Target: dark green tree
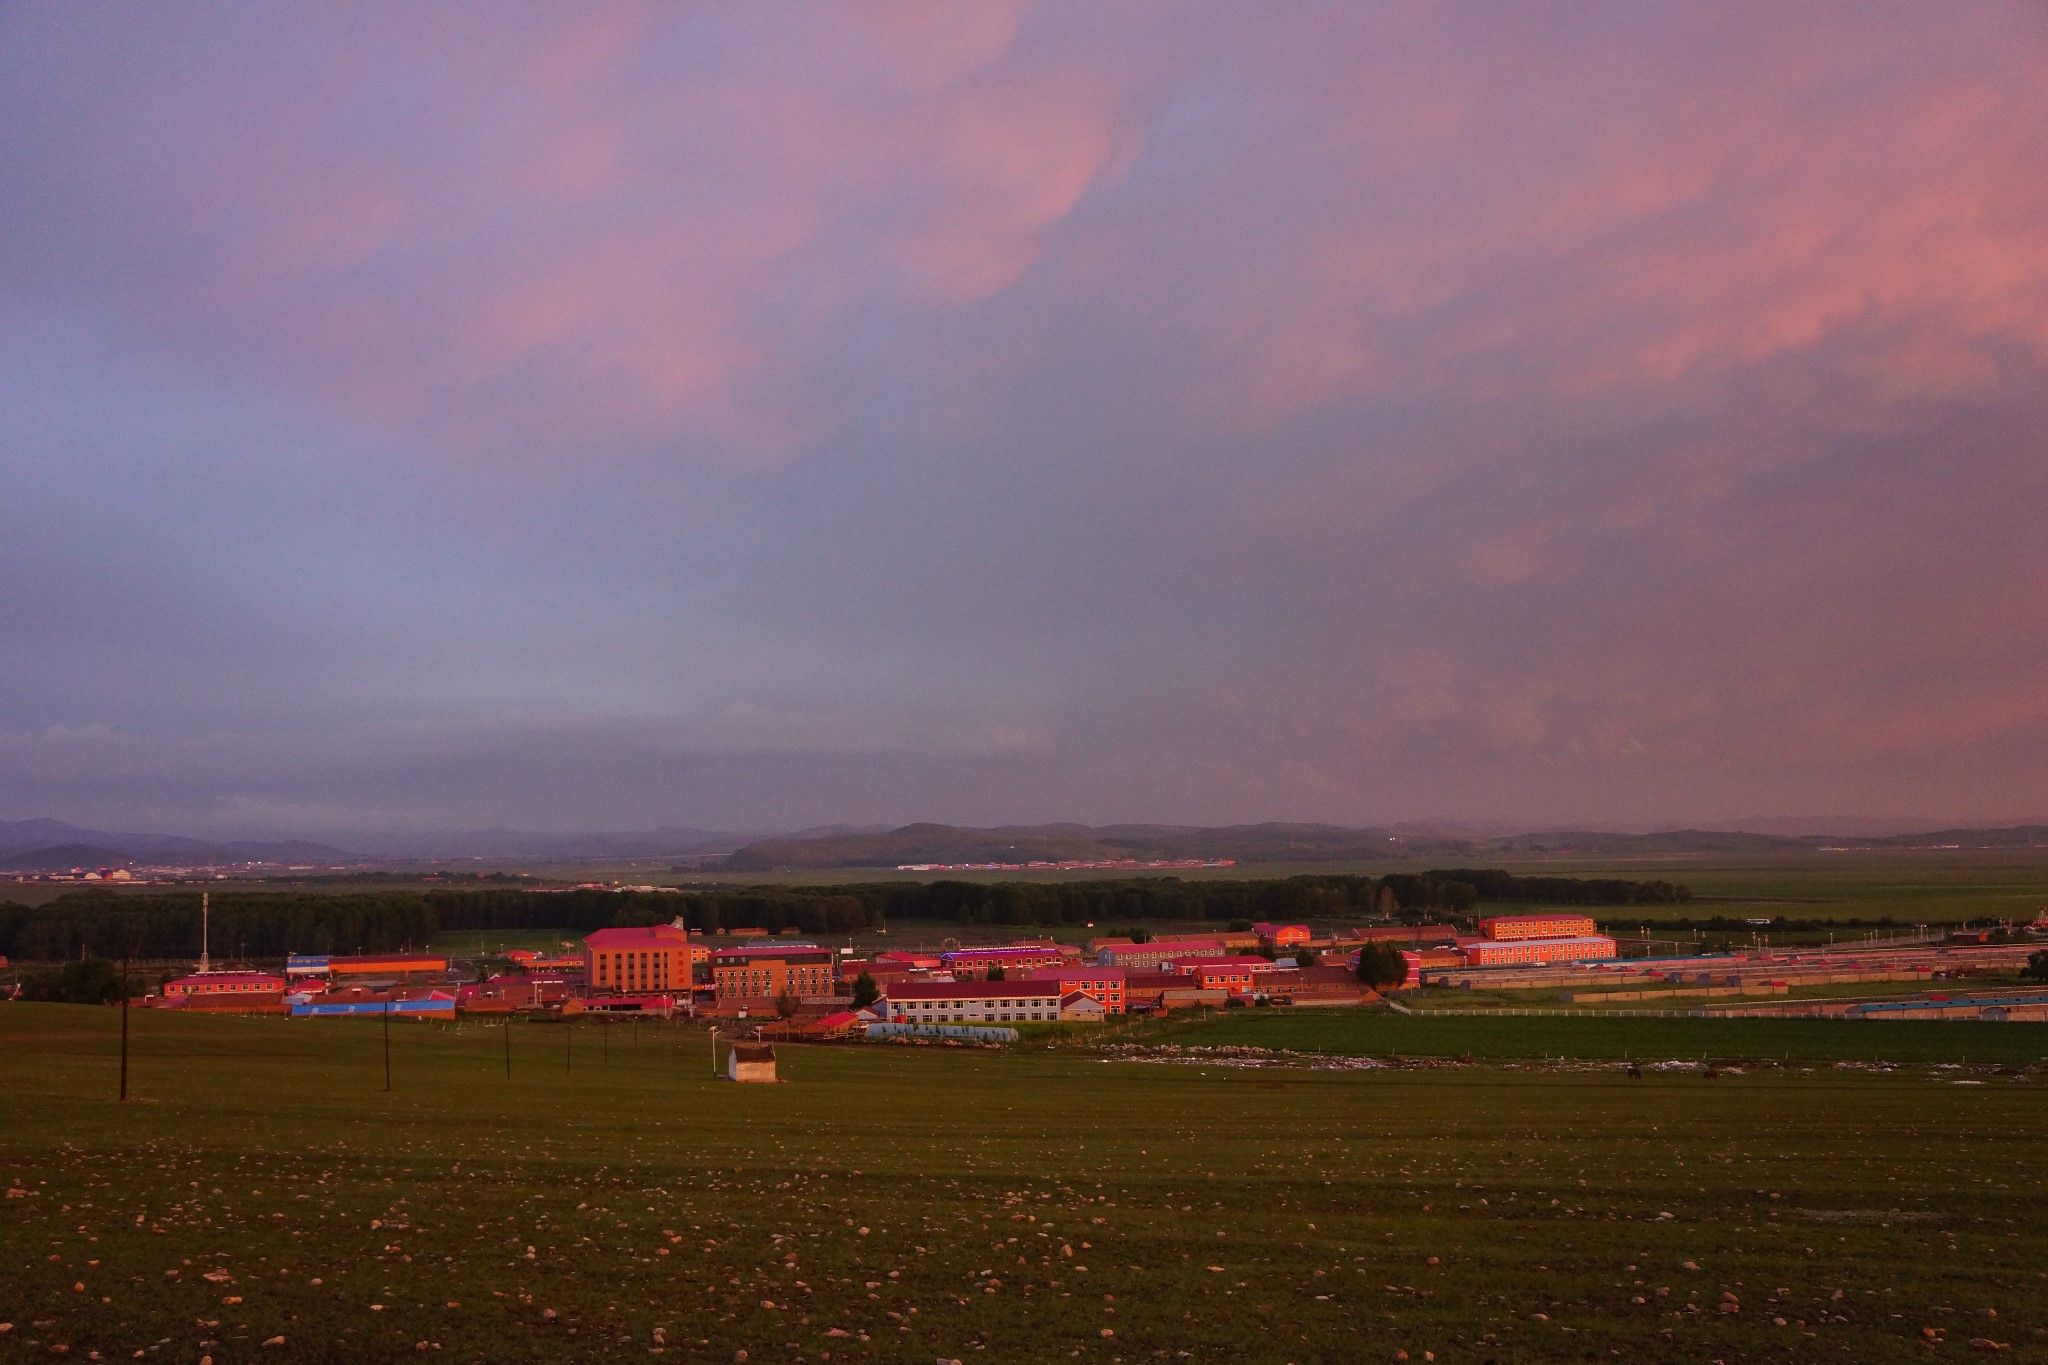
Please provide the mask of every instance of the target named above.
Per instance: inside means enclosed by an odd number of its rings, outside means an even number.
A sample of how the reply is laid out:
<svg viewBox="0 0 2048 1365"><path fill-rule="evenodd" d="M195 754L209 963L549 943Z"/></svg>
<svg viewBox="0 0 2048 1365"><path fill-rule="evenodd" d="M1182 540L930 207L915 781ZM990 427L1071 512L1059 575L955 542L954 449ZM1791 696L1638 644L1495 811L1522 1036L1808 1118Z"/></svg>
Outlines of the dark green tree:
<svg viewBox="0 0 2048 1365"><path fill-rule="evenodd" d="M122 994L121 970L116 963L100 958L90 957L66 963L61 968L32 975L23 982L22 995L25 1000L59 1003L100 1004L118 1002ZM140 983L131 983L131 990L140 990Z"/></svg>
<svg viewBox="0 0 2048 1365"><path fill-rule="evenodd" d="M1405 959L1399 951L1383 943L1367 943L1360 949L1357 976L1362 983L1380 991L1398 985L1405 980L1407 971Z"/></svg>
<svg viewBox="0 0 2048 1365"><path fill-rule="evenodd" d="M880 996L879 987L871 974L863 970L857 977L852 990L852 1003L856 1009L866 1008L874 1003Z"/></svg>

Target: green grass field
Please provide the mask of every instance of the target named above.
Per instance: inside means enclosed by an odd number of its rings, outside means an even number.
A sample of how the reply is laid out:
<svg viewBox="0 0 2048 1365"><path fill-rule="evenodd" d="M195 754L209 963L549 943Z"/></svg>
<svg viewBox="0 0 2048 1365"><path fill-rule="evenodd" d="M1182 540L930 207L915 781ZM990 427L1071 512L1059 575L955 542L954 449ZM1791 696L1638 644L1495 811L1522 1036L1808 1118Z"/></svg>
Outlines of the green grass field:
<svg viewBox="0 0 2048 1365"><path fill-rule="evenodd" d="M1481 1016L1451 1011L1416 1017L1364 1010L1244 1010L1168 1021L1148 1038L1204 1046L1241 1045L1336 1055L1522 1060L1548 1058L1651 1061L1657 1059L1818 1063L1853 1062L1924 1064L1960 1062L2018 1066L2048 1065L2048 1023L2002 1023L1967 1021L1861 1021L1830 1019L1718 1019L1557 1016ZM2043 1115L2043 1136L2048 1138L2048 1112Z"/></svg>
<svg viewBox="0 0 2048 1365"><path fill-rule="evenodd" d="M2028 920L2048 906L2048 855L2035 851L1960 851L1868 852L1750 859L1683 857L1652 859L1562 861L1513 869L1550 875L1670 880L1690 887L1696 898L1689 904L1594 911L1602 918L1654 924L1676 918L1703 918L1719 915L1858 923L1944 924L1988 917Z"/></svg>
<svg viewBox="0 0 2048 1365"><path fill-rule="evenodd" d="M1657 1010L1726 1009L1831 1000L1870 1001L1908 999L1934 992L1984 994L2041 989L2039 984L2014 973L1972 973L1967 979L1952 981L1837 982L1801 985L1775 996L1677 996L1646 1000L1622 999L1644 989L1665 989L1640 983L1611 982L1608 989L1582 988L1492 989L1433 987L1404 994L1401 1001L1415 1011L1454 1012L1474 1010L1544 1008L1564 1010L1611 1009L1627 1011Z"/></svg>
<svg viewBox="0 0 2048 1365"><path fill-rule="evenodd" d="M591 1357L783 1360L1376 1360L1405 1348L1414 1360L1719 1360L1785 1357L1878 1361L1964 1353L1972 1336L2010 1343L2014 1359L2048 1353L2048 1228L2042 1221L2048 1105L2038 1074L1956 1085L1943 1072L1757 1072L1721 1078L1485 1068L1357 1073L1166 1066L1104 1060L1083 1050L783 1049L784 1086L737 1087L711 1082L703 1034L614 1028L606 1061L594 1027L515 1025L515 1076L506 1081L496 1026L394 1026L395 1093L386 1094L376 1024L134 1015L134 1104L113 1102L116 1013L102 1008L0 1005L0 1168L8 1257L0 1262L0 1355L357 1361L435 1354L489 1362Z"/></svg>

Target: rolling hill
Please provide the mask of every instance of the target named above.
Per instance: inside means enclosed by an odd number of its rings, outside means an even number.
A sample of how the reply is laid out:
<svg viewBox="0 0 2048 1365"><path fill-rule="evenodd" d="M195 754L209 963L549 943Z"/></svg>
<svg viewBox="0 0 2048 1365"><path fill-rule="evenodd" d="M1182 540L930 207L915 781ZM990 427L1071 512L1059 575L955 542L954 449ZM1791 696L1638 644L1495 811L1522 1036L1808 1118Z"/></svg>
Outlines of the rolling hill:
<svg viewBox="0 0 2048 1365"><path fill-rule="evenodd" d="M1331 825L1272 823L1215 827L1054 824L971 828L920 822L884 832L758 840L737 850L724 861L726 869L749 872L835 868L894 867L902 864L1109 860L1230 859L1243 863L1354 862L1417 858L1542 856L1639 857L1694 855L1768 856L1842 848L1897 850L1940 848L2011 849L2048 846L2048 826L2028 825L1858 837L1823 833L1799 835L1700 829L1621 833L1592 830L1555 830L1496 836L1408 827L1354 829Z"/></svg>
<svg viewBox="0 0 2048 1365"><path fill-rule="evenodd" d="M0 822L0 869L15 871L60 871L75 867L112 867L146 865L224 865L240 863L343 863L356 861L358 856L326 843L307 840L237 840L211 841L164 834L99 830L46 818Z"/></svg>

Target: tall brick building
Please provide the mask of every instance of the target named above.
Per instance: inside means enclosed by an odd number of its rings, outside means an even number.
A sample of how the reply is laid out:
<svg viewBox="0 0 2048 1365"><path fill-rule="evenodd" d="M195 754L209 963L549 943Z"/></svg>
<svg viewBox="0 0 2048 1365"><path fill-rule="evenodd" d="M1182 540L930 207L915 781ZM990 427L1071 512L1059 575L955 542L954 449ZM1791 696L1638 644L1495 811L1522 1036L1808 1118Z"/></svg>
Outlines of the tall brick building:
<svg viewBox="0 0 2048 1365"><path fill-rule="evenodd" d="M693 984L691 945L686 931L667 924L638 928L610 928L597 931L584 939L585 972L590 989L627 992L688 992Z"/></svg>
<svg viewBox="0 0 2048 1365"><path fill-rule="evenodd" d="M711 961L713 982L718 1001L771 999L790 993L801 999L829 999L835 994L834 955L830 949L807 944L745 946L713 950Z"/></svg>

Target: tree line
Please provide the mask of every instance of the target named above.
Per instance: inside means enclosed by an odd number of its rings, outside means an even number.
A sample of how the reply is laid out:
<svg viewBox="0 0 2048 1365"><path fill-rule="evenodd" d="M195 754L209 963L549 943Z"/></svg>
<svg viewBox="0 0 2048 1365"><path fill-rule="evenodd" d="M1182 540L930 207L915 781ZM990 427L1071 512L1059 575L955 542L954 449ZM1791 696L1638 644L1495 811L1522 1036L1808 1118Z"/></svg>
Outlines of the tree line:
<svg viewBox="0 0 2048 1365"><path fill-rule="evenodd" d="M1593 906L1610 906L1683 903L1691 900L1690 888L1663 880L1638 881L1621 879L1515 875L1499 869L1444 869L1423 874L1441 883L1471 885L1480 901L1490 902Z"/></svg>
<svg viewBox="0 0 2048 1365"><path fill-rule="evenodd" d="M1317 874L1268 879L1186 880L1170 877L1077 881L873 881L821 886L685 887L669 892L458 887L335 893L313 890L215 892L211 898L211 942L215 957L272 958L289 953L387 952L420 947L448 933L549 929L580 936L600 928L682 921L697 932L714 933L741 927L833 937L902 919L1044 928L1153 921L1214 922L1382 917L1409 920L1471 913L1482 900L1598 905L1663 903L1688 899L1689 892L1672 884L1515 877L1495 871L1449 870L1414 874ZM196 955L200 941L201 893L186 890L132 894L93 889L70 892L38 907L0 902L0 955L33 962L101 958L174 959Z"/></svg>

